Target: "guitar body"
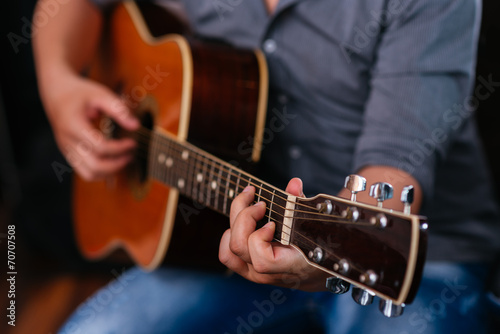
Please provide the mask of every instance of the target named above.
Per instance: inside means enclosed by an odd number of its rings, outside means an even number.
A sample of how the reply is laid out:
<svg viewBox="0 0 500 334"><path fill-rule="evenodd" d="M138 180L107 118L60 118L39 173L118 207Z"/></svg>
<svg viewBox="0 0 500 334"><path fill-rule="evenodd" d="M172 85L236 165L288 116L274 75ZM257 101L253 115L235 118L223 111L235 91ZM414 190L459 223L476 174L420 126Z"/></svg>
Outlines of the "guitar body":
<svg viewBox="0 0 500 334"><path fill-rule="evenodd" d="M135 3L125 2L112 10L100 55L90 72L91 77L106 85L123 97L126 104L147 127L174 137L180 142L187 141L221 158L243 167L250 162L258 161L267 102L267 71L264 58L258 51L238 50L222 45L189 40L178 34L162 34L162 23L172 22L173 17L164 18L157 9L144 8L142 12ZM223 231L229 227L228 218L179 195L178 191L148 176L152 159L158 159L149 153L147 137L140 137L137 159L123 171L101 182L85 182L76 176L74 184L74 221L77 238L82 254L91 259L103 258L118 248L124 248L136 264L147 269L153 269L165 261L174 264L187 264L202 268L214 268L218 266L218 245ZM160 23L147 26L142 14L150 12ZM100 121L100 129L105 135L112 136L110 122ZM248 154L242 154L241 143L248 143L245 147ZM251 144L248 138L255 138Z"/></svg>
<svg viewBox="0 0 500 334"><path fill-rule="evenodd" d="M248 184L256 187L255 201L265 201L266 211L261 223L272 222L276 224L274 240L284 245L291 245L301 253L307 263L330 274L343 283L342 291L351 284L358 288L353 291L355 300L363 302L380 296L384 314L394 316L405 303L411 303L417 292L424 262L427 239L427 218L409 214L414 187L406 187L401 197L405 204L404 213L324 194L309 198L294 196L260 180L248 172L248 164L259 160L264 127L268 85L265 59L259 51L239 50L220 44L209 43L183 38L186 28L174 17L158 8L142 7L130 1L113 8L107 21L100 55L91 68L90 76L117 92L141 122L142 127L132 134L118 128L110 119L102 118L96 122L96 132L89 135L102 139L129 136L134 138L138 144L135 159L123 170L101 182L86 182L76 176L74 184L74 224L80 249L87 258L100 259L117 249L124 249L138 266L151 271L162 263L208 269L224 269L217 259L220 236L228 228L231 203ZM365 189L366 180L360 176L349 175L345 186ZM391 185L379 183L375 189L386 189ZM82 143L82 149L92 149Z"/></svg>

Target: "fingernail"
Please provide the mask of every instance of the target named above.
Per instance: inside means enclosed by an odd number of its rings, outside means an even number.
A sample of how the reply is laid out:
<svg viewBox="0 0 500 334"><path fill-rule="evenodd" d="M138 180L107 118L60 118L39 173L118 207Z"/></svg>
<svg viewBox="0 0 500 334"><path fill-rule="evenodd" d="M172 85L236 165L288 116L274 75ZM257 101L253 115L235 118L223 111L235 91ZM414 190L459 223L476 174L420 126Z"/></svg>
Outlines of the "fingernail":
<svg viewBox="0 0 500 334"><path fill-rule="evenodd" d="M251 191L252 187L253 186L248 186L244 188L243 192L247 192Z"/></svg>
<svg viewBox="0 0 500 334"><path fill-rule="evenodd" d="M262 228L271 228L274 223L275 222L270 221L269 222L265 224Z"/></svg>
<svg viewBox="0 0 500 334"><path fill-rule="evenodd" d="M263 201L259 201L255 203L254 206L261 206L265 204Z"/></svg>

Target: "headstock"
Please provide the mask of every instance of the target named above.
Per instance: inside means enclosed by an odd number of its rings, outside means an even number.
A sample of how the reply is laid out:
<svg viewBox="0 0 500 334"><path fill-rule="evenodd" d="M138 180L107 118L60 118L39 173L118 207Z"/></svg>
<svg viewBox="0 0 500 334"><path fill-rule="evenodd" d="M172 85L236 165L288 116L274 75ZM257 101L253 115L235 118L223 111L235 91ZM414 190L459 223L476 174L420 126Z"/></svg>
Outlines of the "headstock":
<svg viewBox="0 0 500 334"><path fill-rule="evenodd" d="M404 306L412 301L417 291L421 276L425 255L427 237L426 233L427 225L425 217L409 214L409 207L412 201L413 187L405 187L401 199L405 205L405 212L398 212L383 208L383 201L393 196L392 186L386 183L377 183L371 186L369 194L377 200L378 206L373 206L356 202L356 193L366 189L366 179L356 175L351 175L346 178L346 188L352 192L351 200L325 195L318 195L312 198L297 198L292 237L290 243L301 250L310 264L332 274L333 278L328 280L327 285L332 292L343 293L349 290L349 285L353 284L353 299L361 305L371 304L375 296L381 297L380 310L387 316L393 317L401 314Z"/></svg>

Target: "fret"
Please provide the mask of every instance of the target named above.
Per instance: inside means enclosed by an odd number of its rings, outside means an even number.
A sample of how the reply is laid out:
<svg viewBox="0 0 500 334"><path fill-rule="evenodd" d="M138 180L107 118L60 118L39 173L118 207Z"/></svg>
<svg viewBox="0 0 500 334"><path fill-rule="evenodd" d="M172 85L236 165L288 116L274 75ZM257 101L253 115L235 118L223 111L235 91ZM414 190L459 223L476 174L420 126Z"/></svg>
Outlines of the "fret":
<svg viewBox="0 0 500 334"><path fill-rule="evenodd" d="M186 193L186 180L187 176L186 172L188 168L189 159L191 154L190 155L190 150L180 145L176 144L175 150L177 159L175 160L176 164L173 169L175 173L176 184L179 190L184 194Z"/></svg>
<svg viewBox="0 0 500 334"><path fill-rule="evenodd" d="M273 199L274 193L272 188L268 185L264 183L262 183L258 194L257 197L258 197L258 201L262 201L267 204L266 205L266 211L263 219L262 220L262 224L266 223L270 221L270 214L273 204Z"/></svg>
<svg viewBox="0 0 500 334"><path fill-rule="evenodd" d="M200 192L202 199L202 203L208 206L210 206L210 196L206 196L206 192L210 190L205 189L205 187L208 189L209 185L208 158L204 157L203 158L203 175L204 175L203 179L204 179L201 183L201 188L204 190L200 191Z"/></svg>
<svg viewBox="0 0 500 334"><path fill-rule="evenodd" d="M237 191L239 186L240 178L241 173L238 171L234 169L230 169L230 172L228 178L228 184L227 195L226 197L227 201L226 206L224 212L227 215L229 215L232 202L239 192Z"/></svg>
<svg viewBox="0 0 500 334"><path fill-rule="evenodd" d="M187 174L186 191L186 196L190 197L191 198L193 197L192 194L194 184L195 174L195 152L191 149L190 156L188 162Z"/></svg>
<svg viewBox="0 0 500 334"><path fill-rule="evenodd" d="M272 194L268 208L268 213L269 211L268 218L268 222L271 222L272 220L273 205L274 203L275 191L274 188Z"/></svg>
<svg viewBox="0 0 500 334"><path fill-rule="evenodd" d="M276 223L275 236L274 236L277 241L281 241L283 221L287 200L286 196L283 192L273 193L273 208L270 212L270 219Z"/></svg>
<svg viewBox="0 0 500 334"><path fill-rule="evenodd" d="M224 201L222 211L223 213L228 214L227 207L228 201L228 197L230 193L230 183L232 171L232 169L233 168L229 167L226 178L225 188L224 195Z"/></svg>
<svg viewBox="0 0 500 334"><path fill-rule="evenodd" d="M236 184L235 189L235 193L233 198L235 198L239 193L239 186L241 179L241 172L238 171L238 175Z"/></svg>
<svg viewBox="0 0 500 334"><path fill-rule="evenodd" d="M197 188L197 196L195 199L201 203L203 203L204 199L203 194L203 186L205 179L205 177L203 165L203 157L199 154L197 154L198 157L196 165L197 166L196 171L197 169L196 179L198 187Z"/></svg>
<svg viewBox="0 0 500 334"><path fill-rule="evenodd" d="M221 208L219 206L220 202L222 201L224 196L223 193L222 191L221 193L222 185L222 174L224 170L224 169L223 165L219 165L219 170L217 178L217 186L216 197L215 206L218 211L221 211Z"/></svg>
<svg viewBox="0 0 500 334"><path fill-rule="evenodd" d="M171 168L172 167L174 163L174 159L172 156L173 152L171 148L171 143L169 140L165 140L163 146L163 150L162 150L165 155L165 158L163 164L163 169L164 171L163 176L166 183L170 185L175 187L174 178Z"/></svg>
<svg viewBox="0 0 500 334"><path fill-rule="evenodd" d="M168 183L168 172L166 164L166 161L169 153L168 150L168 142L164 140L163 139L160 143L160 152L158 157L161 162L161 166L160 164L161 170L161 180L166 183Z"/></svg>
<svg viewBox="0 0 500 334"><path fill-rule="evenodd" d="M263 186L262 182L258 188L258 190L256 202L259 202L261 199L261 194Z"/></svg>
<svg viewBox="0 0 500 334"><path fill-rule="evenodd" d="M182 178L180 174L181 168L182 170L183 161L181 157L181 151L176 146L173 141L169 141L169 155L167 159L166 165L168 169L168 173L170 174L169 178L172 185L180 190L184 191L185 182Z"/></svg>
<svg viewBox="0 0 500 334"><path fill-rule="evenodd" d="M215 162L211 162L211 161L207 159L211 167L210 166L209 176L207 179L207 200L208 204L206 204L210 207L216 207L215 204L216 194L217 184L216 184L214 179L215 171Z"/></svg>
<svg viewBox="0 0 500 334"><path fill-rule="evenodd" d="M200 193L201 182L203 181L203 172L201 167L200 156L198 153L194 152L193 153L194 158L193 177L192 194L192 198L197 201L199 201Z"/></svg>

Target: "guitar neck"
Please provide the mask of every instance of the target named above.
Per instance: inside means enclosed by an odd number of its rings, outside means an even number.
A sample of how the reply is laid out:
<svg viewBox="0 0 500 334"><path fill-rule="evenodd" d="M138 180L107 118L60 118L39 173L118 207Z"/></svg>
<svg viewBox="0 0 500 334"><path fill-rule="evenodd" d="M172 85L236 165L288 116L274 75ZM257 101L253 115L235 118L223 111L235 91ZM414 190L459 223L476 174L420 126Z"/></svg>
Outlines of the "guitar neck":
<svg viewBox="0 0 500 334"><path fill-rule="evenodd" d="M234 166L186 142L181 142L165 134L154 131L152 134L149 157L149 175L162 183L175 188L183 195L229 217L231 204L235 197L239 194L249 185L254 186L256 190L255 202L262 201L266 202L266 212L263 221L274 221L276 225L275 239L284 244L289 244L290 240L292 214L295 204L295 197L270 185Z"/></svg>
<svg viewBox="0 0 500 334"><path fill-rule="evenodd" d="M178 189L181 194L227 216L233 200L246 186L251 185L256 188L255 201L264 201L266 205L265 216L261 223L270 221L275 222L276 228L274 238L284 245L292 245L301 251L308 263L318 268L381 297L398 303L411 302L417 290L418 282L413 279L415 270L421 270L423 264L425 237L420 231L425 231L425 221L416 216L392 211L327 195L318 195L312 198L296 197L278 189L186 142L181 142L166 134L153 132L151 136L149 158L149 175L168 186ZM373 256L367 256L367 248Z"/></svg>

